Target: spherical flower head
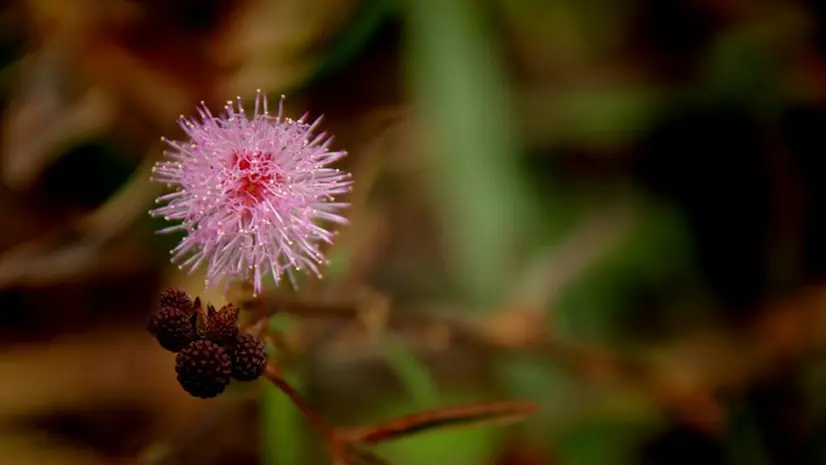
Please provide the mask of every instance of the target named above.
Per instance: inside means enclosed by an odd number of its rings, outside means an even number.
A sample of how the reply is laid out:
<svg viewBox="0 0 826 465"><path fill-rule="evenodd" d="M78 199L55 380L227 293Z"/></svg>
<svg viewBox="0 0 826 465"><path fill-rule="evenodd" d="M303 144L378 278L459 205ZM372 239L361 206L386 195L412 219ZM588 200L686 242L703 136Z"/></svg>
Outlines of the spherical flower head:
<svg viewBox="0 0 826 465"><path fill-rule="evenodd" d="M180 118L179 123L190 139L185 142L165 140L173 150L165 153L166 158L153 168L153 180L166 184L175 190L158 198L156 202L164 205L149 212L180 223L158 232L184 231L186 235L172 251L172 261L191 271L206 264L207 287L236 280L252 280L254 294L260 293L265 275L271 276L277 285L285 274L295 287L295 271L307 271L319 276L326 259L318 245L332 242L335 234L320 223L346 224L347 220L337 213L348 203L336 201L336 196L348 192L352 183L350 174L328 166L346 155L344 151L329 151L330 138L324 133L315 134L320 118L309 124L302 118L295 120L283 117L283 96L276 116L269 115L267 99L259 90L256 96L253 114L248 118L239 96L236 105L227 102L225 115L214 117L202 101L197 119Z"/></svg>

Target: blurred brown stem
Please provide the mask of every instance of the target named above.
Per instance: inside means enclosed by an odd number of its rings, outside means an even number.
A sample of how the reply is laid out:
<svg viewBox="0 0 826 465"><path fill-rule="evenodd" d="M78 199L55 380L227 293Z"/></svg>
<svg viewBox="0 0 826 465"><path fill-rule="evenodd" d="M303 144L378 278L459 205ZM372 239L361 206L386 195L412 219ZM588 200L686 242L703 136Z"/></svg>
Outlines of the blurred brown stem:
<svg viewBox="0 0 826 465"><path fill-rule="evenodd" d="M309 302L292 299L277 299L273 297L258 297L242 302L242 307L255 311L259 316L264 318L269 317L277 313L289 314L302 317L308 317L312 316L317 317L352 318L358 316L358 305L351 302Z"/></svg>

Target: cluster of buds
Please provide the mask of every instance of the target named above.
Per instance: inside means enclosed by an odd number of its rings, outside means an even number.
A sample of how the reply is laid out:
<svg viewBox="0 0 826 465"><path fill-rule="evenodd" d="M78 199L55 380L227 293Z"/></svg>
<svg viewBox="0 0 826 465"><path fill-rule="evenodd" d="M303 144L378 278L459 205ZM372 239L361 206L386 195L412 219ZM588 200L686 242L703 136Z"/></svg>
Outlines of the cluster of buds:
<svg viewBox="0 0 826 465"><path fill-rule="evenodd" d="M238 326L239 307L229 304L217 310L212 306L203 307L199 298L191 299L185 292L175 289L167 289L161 294L160 309L151 316L147 328L164 349L177 353L176 362L177 379L182 388L192 396L207 399L221 394L233 378L239 381L251 381L257 379L263 372L268 361L264 343L252 334L240 334Z"/></svg>

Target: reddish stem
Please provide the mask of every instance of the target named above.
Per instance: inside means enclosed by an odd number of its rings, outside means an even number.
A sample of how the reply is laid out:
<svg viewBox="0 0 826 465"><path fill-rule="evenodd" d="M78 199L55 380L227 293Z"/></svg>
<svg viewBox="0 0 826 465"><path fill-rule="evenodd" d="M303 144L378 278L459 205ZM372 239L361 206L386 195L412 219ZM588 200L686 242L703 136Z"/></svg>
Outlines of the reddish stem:
<svg viewBox="0 0 826 465"><path fill-rule="evenodd" d="M420 412L397 418L367 427L350 430L342 434L349 443L374 444L432 429L454 425L479 425L487 423L504 424L523 419L535 413L539 406L531 402L508 401L483 404L477 404L458 406Z"/></svg>
<svg viewBox="0 0 826 465"><path fill-rule="evenodd" d="M278 369L272 362L267 364L265 376L285 394L289 397L292 402L302 413L317 431L329 441L333 441L334 435L334 430L309 404L304 397L291 386L281 375Z"/></svg>

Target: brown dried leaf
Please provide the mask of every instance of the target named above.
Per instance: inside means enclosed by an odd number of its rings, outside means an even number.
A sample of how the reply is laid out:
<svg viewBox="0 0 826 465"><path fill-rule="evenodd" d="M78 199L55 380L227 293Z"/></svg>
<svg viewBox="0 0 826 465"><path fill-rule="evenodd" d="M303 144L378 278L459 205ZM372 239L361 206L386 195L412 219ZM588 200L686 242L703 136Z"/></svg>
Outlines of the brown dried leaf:
<svg viewBox="0 0 826 465"><path fill-rule="evenodd" d="M4 433L0 438L0 455L5 463L12 463L16 465L40 465L44 464L55 465L112 465L129 463L107 457L100 453L74 444L62 444L40 433L28 432Z"/></svg>
<svg viewBox="0 0 826 465"><path fill-rule="evenodd" d="M174 377L174 354L164 351L143 329L118 331L108 328L98 332L61 336L44 345L28 345L17 347L7 347L0 356L0 376L4 380L0 387L0 423L8 423L24 417L35 416L63 410L73 410L100 405L110 405L115 402L136 403L149 407L168 416L167 426L171 432L183 426L190 415L201 406L180 389Z"/></svg>
<svg viewBox="0 0 826 465"><path fill-rule="evenodd" d="M151 265L150 259L143 248L127 241L120 241L104 244L95 239L85 238L65 243L59 234L27 243L0 255L0 289L16 286L46 286L73 280L131 273L142 267Z"/></svg>
<svg viewBox="0 0 826 465"><path fill-rule="evenodd" d="M289 88L297 84L312 71L316 58L312 52L316 45L328 39L325 34L338 29L357 3L351 0L281 0L271 1L249 2L246 7L226 29L219 40L214 41L211 53L218 64L225 67L239 67L223 84L219 94L232 95L254 89L264 83L271 89Z"/></svg>
<svg viewBox="0 0 826 465"><path fill-rule="evenodd" d="M159 190L157 186L150 184L149 175L153 159L148 156L142 166L120 190L102 206L63 229L28 241L0 254L0 289L16 285L43 285L57 283L84 276L132 270L148 263L148 258L143 249L130 241L119 240L140 215L146 214L146 207Z"/></svg>
<svg viewBox="0 0 826 465"><path fill-rule="evenodd" d="M107 95L98 90L90 90L77 99L60 93L55 90L66 85L60 82L52 82L65 73L60 64L51 62L61 58L51 56L64 52L54 51L50 53L43 52L27 58L21 79L27 86L17 94L16 99L10 106L3 131L5 141L0 159L0 171L3 183L14 189L20 190L29 188L48 166L59 156L66 145L80 137L88 137L104 131L114 120L114 109Z"/></svg>

